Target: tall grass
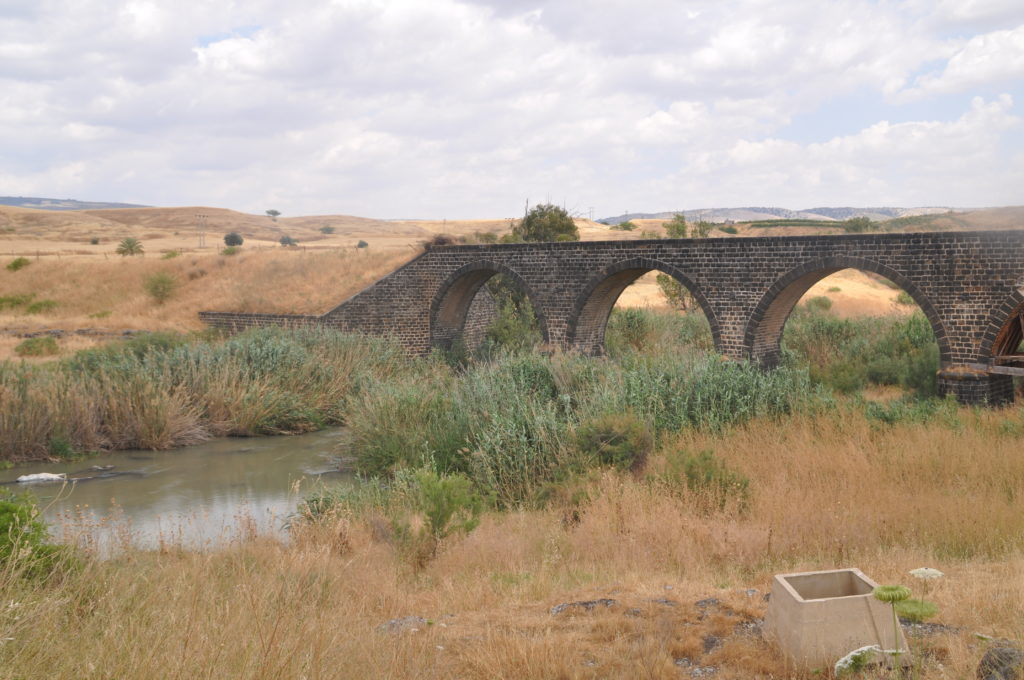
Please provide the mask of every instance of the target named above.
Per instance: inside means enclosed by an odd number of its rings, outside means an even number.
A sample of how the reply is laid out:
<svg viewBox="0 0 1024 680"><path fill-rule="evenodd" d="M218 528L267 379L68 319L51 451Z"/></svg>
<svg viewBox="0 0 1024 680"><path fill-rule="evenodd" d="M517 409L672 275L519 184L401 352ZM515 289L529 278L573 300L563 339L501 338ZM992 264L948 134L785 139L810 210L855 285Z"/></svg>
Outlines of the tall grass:
<svg viewBox="0 0 1024 680"><path fill-rule="evenodd" d="M347 400L372 379L387 378L407 362L398 347L385 341L347 336L325 329L300 330L258 329L225 340L209 339L186 340L165 334L79 353L70 359L43 365L0 363L0 450L6 460L39 460L53 457L54 450L83 452L104 449L146 448L161 449L193 444L215 436L295 433L343 422Z"/></svg>
<svg viewBox="0 0 1024 680"><path fill-rule="evenodd" d="M573 443L575 429L592 415L631 412L659 435L691 427L716 429L757 417L774 417L811 408L825 401L827 396L811 387L806 373L795 368L766 372L746 363L724 362L714 357L678 357L667 354L655 357L631 356L621 361L595 361L573 356L507 355L486 363L474 364L458 375L440 364L401 382L377 381L369 385L351 406L347 421L353 433L352 445L360 471L372 475L389 474L398 469L429 465L438 472L468 473L484 491L494 495L504 506L530 502L544 484L567 475L585 462Z"/></svg>

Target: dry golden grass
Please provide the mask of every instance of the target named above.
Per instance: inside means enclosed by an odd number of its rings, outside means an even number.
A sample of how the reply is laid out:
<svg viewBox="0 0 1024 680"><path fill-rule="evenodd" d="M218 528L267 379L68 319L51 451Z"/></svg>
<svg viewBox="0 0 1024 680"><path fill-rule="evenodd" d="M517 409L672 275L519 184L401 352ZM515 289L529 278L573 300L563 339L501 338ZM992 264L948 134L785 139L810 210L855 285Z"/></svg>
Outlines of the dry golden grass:
<svg viewBox="0 0 1024 680"><path fill-rule="evenodd" d="M243 249L233 256L185 254L167 261L155 256L115 258L110 260L41 258L16 273L0 268L0 290L4 296L32 294L35 300L53 300L58 304L53 310L38 314L27 314L23 306L0 310L0 327L9 330L0 347L0 358L10 358L16 341L9 333L51 328L70 330L82 328L191 331L202 329L197 313L202 310L322 314L416 255L412 249L381 251L362 249L304 250L300 248ZM171 274L178 285L168 302L158 305L142 288L145 278L159 272ZM68 338L59 341L65 354L81 348L83 340Z"/></svg>
<svg viewBox="0 0 1024 680"><path fill-rule="evenodd" d="M255 537L203 554L168 548L158 552L128 551L109 561L89 561L84 572L58 584L36 584L0 577L0 678L148 678L152 677L343 678L687 678L682 662L719 668L715 678L821 678L810 670L791 668L767 642L743 631L766 612L763 598L773 573L856 566L878 581L918 586L906 572L927 564L947 573L928 594L942 608L938 620L957 629L910 641L915 653L928 652L919 678L970 678L985 648L973 632L1024 640L1024 494L1020 415L963 412L964 428L903 426L879 430L855 415L754 423L722 435L682 433L672 447L710 447L752 480L750 509L703 513L699 497L637 476L606 473L593 480L578 523L566 523L559 509L488 514L472 535L446 544L440 556L419 574L412 571L387 541L387 523L372 517L341 516L294 532L290 544ZM550 613L556 604L601 598L615 599L613 606ZM381 624L410 615L428 620L391 630ZM701 608L694 603L713 596L722 604ZM663 454L646 471L654 475L664 464ZM705 653L709 634L724 640Z"/></svg>

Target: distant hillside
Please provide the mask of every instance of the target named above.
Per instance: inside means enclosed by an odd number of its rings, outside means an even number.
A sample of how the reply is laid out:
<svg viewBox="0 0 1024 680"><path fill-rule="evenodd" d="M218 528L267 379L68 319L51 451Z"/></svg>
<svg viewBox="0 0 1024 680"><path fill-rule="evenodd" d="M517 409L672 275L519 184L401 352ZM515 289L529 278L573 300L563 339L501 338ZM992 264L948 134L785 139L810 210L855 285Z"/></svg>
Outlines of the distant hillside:
<svg viewBox="0 0 1024 680"><path fill-rule="evenodd" d="M58 199L34 197L20 197L0 196L0 205L46 210L62 211L67 210L89 210L148 207L143 205L111 202L90 202L71 199Z"/></svg>
<svg viewBox="0 0 1024 680"><path fill-rule="evenodd" d="M864 216L874 221L883 221L896 218L943 214L951 212L963 212L967 209L944 207L919 207L911 208L889 207L868 207L864 208L844 207L824 207L801 210L772 207L744 207L738 208L694 209L682 211L688 221L705 221L719 223L730 221L735 222L756 221L778 219L844 220L854 217ZM632 213L600 219L603 223L618 224L626 220L647 219L671 219L676 211L653 213Z"/></svg>

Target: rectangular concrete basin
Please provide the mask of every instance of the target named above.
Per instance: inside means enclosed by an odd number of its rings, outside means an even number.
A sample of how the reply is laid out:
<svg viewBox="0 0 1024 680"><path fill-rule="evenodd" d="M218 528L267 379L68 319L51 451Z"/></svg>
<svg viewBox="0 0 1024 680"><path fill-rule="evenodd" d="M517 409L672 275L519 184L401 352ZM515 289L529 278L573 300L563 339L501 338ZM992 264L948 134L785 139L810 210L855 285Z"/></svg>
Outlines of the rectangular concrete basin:
<svg viewBox="0 0 1024 680"><path fill-rule="evenodd" d="M886 650L893 649L895 641L891 606L874 598L872 592L877 584L856 568L774 575L770 599L764 627L766 637L775 641L789 660L801 668L829 668L839 659L855 649L874 644ZM901 665L909 663L906 641L901 629L897 631L900 649L905 652L900 658Z"/></svg>

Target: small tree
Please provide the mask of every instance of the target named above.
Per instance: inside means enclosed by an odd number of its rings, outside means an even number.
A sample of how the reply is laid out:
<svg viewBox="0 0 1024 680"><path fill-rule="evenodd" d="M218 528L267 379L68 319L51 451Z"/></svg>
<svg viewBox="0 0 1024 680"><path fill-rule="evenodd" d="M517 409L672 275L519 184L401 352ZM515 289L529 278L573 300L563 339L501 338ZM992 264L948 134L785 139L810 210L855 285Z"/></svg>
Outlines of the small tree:
<svg viewBox="0 0 1024 680"><path fill-rule="evenodd" d="M694 225L691 230L691 237L696 238L707 238L714 226L712 223L702 220Z"/></svg>
<svg viewBox="0 0 1024 680"><path fill-rule="evenodd" d="M158 304L162 304L168 300L173 294L177 285L176 279L171 275L167 273L157 273L146 278L143 285L145 290Z"/></svg>
<svg viewBox="0 0 1024 680"><path fill-rule="evenodd" d="M688 232L686 219L684 213L676 213L671 220L665 223L664 227L669 238L688 238Z"/></svg>
<svg viewBox="0 0 1024 680"><path fill-rule="evenodd" d="M264 211L272 220L276 222L277 217L281 215L281 212L275 209L271 209Z"/></svg>
<svg viewBox="0 0 1024 680"><path fill-rule="evenodd" d="M369 244L364 240L359 240L356 246L359 250L360 249L368 248Z"/></svg>
<svg viewBox="0 0 1024 680"><path fill-rule="evenodd" d="M283 246L297 246L298 242L290 236L286 235L281 237L279 242Z"/></svg>
<svg viewBox="0 0 1024 680"><path fill-rule="evenodd" d="M335 227L331 226L327 225L329 226L323 226L320 228L320 232L327 235L335 233Z"/></svg>
<svg viewBox="0 0 1024 680"><path fill-rule="evenodd" d="M236 232L231 232L224 236L224 242L226 246L231 247L235 247L243 245L244 240L242 236Z"/></svg>
<svg viewBox="0 0 1024 680"><path fill-rule="evenodd" d="M138 239L131 237L127 237L120 242L116 249L116 253L122 256L133 256L141 254L144 252L143 246Z"/></svg>
<svg viewBox="0 0 1024 680"><path fill-rule="evenodd" d="M513 235L524 241L579 241L579 233L574 221L563 208L550 204L541 204L531 209L526 217L517 225L513 229Z"/></svg>

